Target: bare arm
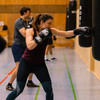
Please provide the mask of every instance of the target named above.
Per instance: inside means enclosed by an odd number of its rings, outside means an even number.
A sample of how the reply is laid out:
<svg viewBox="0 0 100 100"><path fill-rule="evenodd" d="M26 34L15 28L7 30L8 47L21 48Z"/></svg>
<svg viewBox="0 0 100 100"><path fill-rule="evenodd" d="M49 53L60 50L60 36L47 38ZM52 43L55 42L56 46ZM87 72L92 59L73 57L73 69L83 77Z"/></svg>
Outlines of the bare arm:
<svg viewBox="0 0 100 100"><path fill-rule="evenodd" d="M26 45L29 50L35 49L34 48L38 45L34 42L33 37L34 35L33 28L29 29L27 29L26 32Z"/></svg>
<svg viewBox="0 0 100 100"><path fill-rule="evenodd" d="M23 37L26 37L26 29L24 27L19 30L19 31Z"/></svg>
<svg viewBox="0 0 100 100"><path fill-rule="evenodd" d="M69 37L74 36L73 30L67 31L62 31L55 28L50 28L53 34L65 37Z"/></svg>

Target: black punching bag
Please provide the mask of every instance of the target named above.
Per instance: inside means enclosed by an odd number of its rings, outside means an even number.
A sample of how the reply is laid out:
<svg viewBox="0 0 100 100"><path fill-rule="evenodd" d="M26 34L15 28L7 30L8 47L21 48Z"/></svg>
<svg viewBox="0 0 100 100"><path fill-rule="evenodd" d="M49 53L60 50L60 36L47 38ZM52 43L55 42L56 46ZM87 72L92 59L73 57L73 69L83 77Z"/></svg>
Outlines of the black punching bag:
<svg viewBox="0 0 100 100"><path fill-rule="evenodd" d="M66 17L66 29L64 30L68 31L69 29L69 6L67 6L67 10Z"/></svg>
<svg viewBox="0 0 100 100"><path fill-rule="evenodd" d="M85 26L92 27L92 0L80 0L80 9L79 13L80 11L79 15L80 13L79 20L79 25L80 27ZM92 45L92 35L88 37L83 36L79 36L79 45L82 47L91 47Z"/></svg>
<svg viewBox="0 0 100 100"><path fill-rule="evenodd" d="M68 30L74 30L76 27L76 0L70 0L69 4L69 8L68 11L69 9L68 15L69 13L69 16L68 23L69 21L68 26ZM66 39L74 38L75 36L71 37L67 37ZM66 27L66 29L67 29L67 28Z"/></svg>
<svg viewBox="0 0 100 100"><path fill-rule="evenodd" d="M92 50L93 56L95 59L100 61L100 0L92 0L93 10L92 24L94 32L93 30L92 46Z"/></svg>
<svg viewBox="0 0 100 100"><path fill-rule="evenodd" d="M0 36L0 53L4 50L6 46L6 41L2 38L4 37Z"/></svg>
<svg viewBox="0 0 100 100"><path fill-rule="evenodd" d="M70 0L69 5L69 30L72 30L76 28L76 0Z"/></svg>

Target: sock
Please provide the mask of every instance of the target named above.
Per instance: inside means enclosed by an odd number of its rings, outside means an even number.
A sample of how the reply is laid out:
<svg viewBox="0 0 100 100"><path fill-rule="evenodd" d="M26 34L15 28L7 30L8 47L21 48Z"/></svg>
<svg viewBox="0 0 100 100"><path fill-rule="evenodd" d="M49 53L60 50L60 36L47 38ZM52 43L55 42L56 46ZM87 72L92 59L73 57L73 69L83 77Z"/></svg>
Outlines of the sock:
<svg viewBox="0 0 100 100"><path fill-rule="evenodd" d="M45 55L45 59L48 59L48 55Z"/></svg>
<svg viewBox="0 0 100 100"><path fill-rule="evenodd" d="M52 55L50 55L50 58L54 58L54 56Z"/></svg>

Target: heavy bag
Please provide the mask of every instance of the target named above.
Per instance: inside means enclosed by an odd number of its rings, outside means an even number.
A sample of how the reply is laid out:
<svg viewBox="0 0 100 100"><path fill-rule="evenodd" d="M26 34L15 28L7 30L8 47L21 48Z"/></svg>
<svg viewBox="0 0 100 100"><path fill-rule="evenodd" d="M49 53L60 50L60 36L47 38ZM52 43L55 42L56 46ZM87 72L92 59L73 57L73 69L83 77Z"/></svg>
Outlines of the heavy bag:
<svg viewBox="0 0 100 100"><path fill-rule="evenodd" d="M93 56L95 59L100 61L100 0L92 0L93 10L93 12L92 17L93 15L92 20L93 33L92 44L92 50Z"/></svg>
<svg viewBox="0 0 100 100"><path fill-rule="evenodd" d="M80 11L79 16L79 25L80 27L85 26L92 27L92 0L80 0L80 9L79 13ZM79 45L82 47L91 47L92 45L92 35L88 37L83 36L79 36Z"/></svg>
<svg viewBox="0 0 100 100"><path fill-rule="evenodd" d="M4 37L0 36L0 53L4 50L6 46L6 41L2 38Z"/></svg>
<svg viewBox="0 0 100 100"><path fill-rule="evenodd" d="M68 30L74 30L76 27L76 8L77 4L76 6L76 0L70 0L69 5L69 10L68 8L69 12L69 14L68 12L69 16L68 23L69 21L68 26ZM67 39L70 39L76 37L74 36L70 37L65 38Z"/></svg>
<svg viewBox="0 0 100 100"><path fill-rule="evenodd" d="M69 5L69 30L74 30L76 27L76 0L70 0Z"/></svg>
<svg viewBox="0 0 100 100"><path fill-rule="evenodd" d="M66 19L66 26L65 30L68 31L69 29L69 6L67 6Z"/></svg>

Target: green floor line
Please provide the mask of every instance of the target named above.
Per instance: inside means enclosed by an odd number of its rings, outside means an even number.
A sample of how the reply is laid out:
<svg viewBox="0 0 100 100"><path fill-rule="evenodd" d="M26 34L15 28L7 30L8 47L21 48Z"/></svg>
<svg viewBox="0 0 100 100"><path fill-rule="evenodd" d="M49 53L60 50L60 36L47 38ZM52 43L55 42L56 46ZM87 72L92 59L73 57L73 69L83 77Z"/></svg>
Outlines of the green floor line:
<svg viewBox="0 0 100 100"><path fill-rule="evenodd" d="M68 67L67 61L65 55L63 50L63 52L64 58L67 69L69 78L70 80L71 85L74 97L74 100L78 100L77 99L74 87L72 81L70 73Z"/></svg>
<svg viewBox="0 0 100 100"><path fill-rule="evenodd" d="M41 84L40 82L39 87L37 90L36 95L34 100L38 100L37 99L39 92Z"/></svg>

